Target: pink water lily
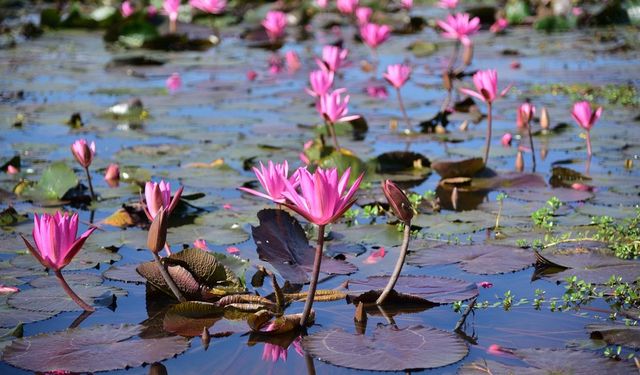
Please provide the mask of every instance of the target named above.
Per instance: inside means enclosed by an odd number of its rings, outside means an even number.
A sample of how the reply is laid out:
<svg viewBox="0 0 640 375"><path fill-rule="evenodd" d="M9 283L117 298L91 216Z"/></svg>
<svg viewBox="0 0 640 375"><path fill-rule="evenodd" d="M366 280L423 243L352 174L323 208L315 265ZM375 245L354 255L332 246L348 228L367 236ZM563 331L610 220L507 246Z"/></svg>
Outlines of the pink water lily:
<svg viewBox="0 0 640 375"><path fill-rule="evenodd" d="M387 90L385 86L371 85L367 86L365 90L368 96L378 99L384 99L388 98L389 95Z"/></svg>
<svg viewBox="0 0 640 375"><path fill-rule="evenodd" d="M503 31L508 27L509 23L507 19L503 18L499 18L491 25L490 30L493 33L499 33Z"/></svg>
<svg viewBox="0 0 640 375"><path fill-rule="evenodd" d="M89 145L85 139L78 139L73 143L71 147L72 153L78 163L84 168L88 168L91 164L95 155L96 149L95 142L92 141Z"/></svg>
<svg viewBox="0 0 640 375"><path fill-rule="evenodd" d="M395 64L387 66L387 71L383 74L384 78L393 86L396 88L402 87L410 77L411 73L411 67L401 64Z"/></svg>
<svg viewBox="0 0 640 375"><path fill-rule="evenodd" d="M599 118L601 117L603 111L603 107L599 107L594 111L592 111L591 104L587 101L582 101L574 104L571 115L580 127L586 130L587 134L586 140L587 144L587 153L589 157L592 155L591 139L590 134L591 129Z"/></svg>
<svg viewBox="0 0 640 375"><path fill-rule="evenodd" d="M170 93L174 93L179 90L182 86L182 80L180 75L181 74L173 72L167 79L165 83L167 88Z"/></svg>
<svg viewBox="0 0 640 375"><path fill-rule="evenodd" d="M441 20L437 20L437 25L443 30L442 37L449 39L455 39L460 41L463 45L467 46L471 45L471 41L469 37L479 31L480 27L480 20L477 16L471 19L469 13L458 13L454 15L448 15L445 21Z"/></svg>
<svg viewBox="0 0 640 375"><path fill-rule="evenodd" d="M381 247L381 248L371 253L363 262L365 264L369 264L369 265L378 263L379 262L386 256L386 251L384 247Z"/></svg>
<svg viewBox="0 0 640 375"><path fill-rule="evenodd" d="M341 49L340 47L329 45L323 47L322 52L322 59L316 61L321 68L325 68L333 72L337 72L340 67L344 65L349 52L348 49Z"/></svg>
<svg viewBox="0 0 640 375"><path fill-rule="evenodd" d="M375 49L380 45L386 41L389 37L391 33L391 28L387 25L381 25L373 23L369 23L364 25L360 27L360 34L363 40L370 48Z"/></svg>
<svg viewBox="0 0 640 375"><path fill-rule="evenodd" d="M288 181L284 184L286 188L282 195L287 199L286 205L316 225L325 225L336 221L355 201L354 196L364 175L360 175L347 191L347 185L351 172L349 167L340 178L336 168L327 169L319 168L312 174L304 168L299 168L298 172L299 176L299 187Z"/></svg>
<svg viewBox="0 0 640 375"><path fill-rule="evenodd" d="M253 81L257 78L258 74L257 72L253 70L249 70L248 72L247 70L246 76L249 81Z"/></svg>
<svg viewBox="0 0 640 375"><path fill-rule="evenodd" d="M210 251L206 242L204 239L196 239L193 244L194 248L196 248L205 251Z"/></svg>
<svg viewBox="0 0 640 375"><path fill-rule="evenodd" d="M19 168L16 167L12 165L8 165L6 171L7 174L14 175L19 173L20 172Z"/></svg>
<svg viewBox="0 0 640 375"><path fill-rule="evenodd" d="M438 6L441 8L446 9L455 9L458 5L459 0L439 0L438 2Z"/></svg>
<svg viewBox="0 0 640 375"><path fill-rule="evenodd" d="M359 0L337 0L337 1L336 5L339 11L344 14L353 14L357 8L359 3Z"/></svg>
<svg viewBox="0 0 640 375"><path fill-rule="evenodd" d="M413 0L401 0L400 3L401 8L405 9L406 10L411 10L413 7Z"/></svg>
<svg viewBox="0 0 640 375"><path fill-rule="evenodd" d="M300 69L301 65L300 59L298 55L295 51L287 51L285 54L285 58L288 71L292 73L295 72Z"/></svg>
<svg viewBox="0 0 640 375"><path fill-rule="evenodd" d="M33 246L23 237L25 244L34 257L44 266L55 271L58 271L67 266L79 251L87 239L96 229L95 227L88 229L77 239L78 221L78 214L62 214L57 211L55 215L50 215L45 213L39 216L34 213L34 227L32 233L36 246Z"/></svg>
<svg viewBox="0 0 640 375"><path fill-rule="evenodd" d="M355 12L358 24L363 25L369 23L372 15L373 14L373 10L371 8L367 7L358 7Z"/></svg>
<svg viewBox="0 0 640 375"><path fill-rule="evenodd" d="M359 118L359 115L355 115L347 116L348 112L349 95L345 95L344 99L340 96L346 92L346 88L340 88L321 96L318 102L317 110L325 120L331 123L344 122L350 121Z"/></svg>
<svg viewBox="0 0 640 375"><path fill-rule="evenodd" d="M219 14L225 11L227 3L227 0L189 0L189 4L194 8L198 9L204 12L212 14Z"/></svg>
<svg viewBox="0 0 640 375"><path fill-rule="evenodd" d="M511 133L506 133L502 136L501 141L502 146L507 147L511 146L512 141L513 137Z"/></svg>
<svg viewBox="0 0 640 375"><path fill-rule="evenodd" d="M518 107L516 115L516 124L518 128L523 128L527 127L529 123L535 114L535 106L530 103L526 102Z"/></svg>
<svg viewBox="0 0 640 375"><path fill-rule="evenodd" d="M505 96L512 86L510 85L500 92L498 92L498 78L496 70L488 69L490 70L483 70L476 72L473 76L473 82L477 91L465 88L460 88L460 91L466 94L477 98L487 103L491 103L500 97Z"/></svg>
<svg viewBox="0 0 640 375"><path fill-rule="evenodd" d="M264 19L261 24L265 29L269 37L272 41L281 38L284 34L287 22L286 19L286 14L280 11L269 11L266 15Z"/></svg>
<svg viewBox="0 0 640 375"><path fill-rule="evenodd" d="M298 185L299 172L297 171L289 176L289 168L288 163L286 160L281 164L274 163L270 160L266 168L260 161L259 168L254 167L253 170L259 182L267 194L249 188L241 187L238 189L251 194L268 199L277 203L285 203L286 200L284 194L286 190L287 183L295 187Z"/></svg>
<svg viewBox="0 0 640 375"><path fill-rule="evenodd" d="M120 170L118 164L113 163L108 166L108 167L105 173L104 179L107 180L119 180L120 176Z"/></svg>
<svg viewBox="0 0 640 375"><path fill-rule="evenodd" d="M318 7L323 9L327 7L328 5L328 0L315 0L315 3Z"/></svg>
<svg viewBox="0 0 640 375"><path fill-rule="evenodd" d="M312 71L309 75L309 79L311 88L307 88L305 89L308 94L314 97L320 97L328 93L331 88L333 84L334 78L334 72L324 69Z"/></svg>
<svg viewBox="0 0 640 375"><path fill-rule="evenodd" d="M164 0L163 5L163 9L164 13L168 15L170 21L169 26L169 31L174 34L177 30L176 25L179 13L180 1L182 0Z"/></svg>
<svg viewBox="0 0 640 375"><path fill-rule="evenodd" d="M145 183L145 196L146 204L144 210L147 217L152 222L160 210L160 208L164 208L167 216L174 210L178 203L181 195L183 191L183 187L180 187L176 192L172 199L171 194L171 188L170 183L163 181L162 179L160 183L149 181Z"/></svg>
<svg viewBox="0 0 640 375"><path fill-rule="evenodd" d="M122 3L120 9L121 14L124 18L128 18L130 16L134 13L135 13L135 9L132 5L130 1L127 0Z"/></svg>

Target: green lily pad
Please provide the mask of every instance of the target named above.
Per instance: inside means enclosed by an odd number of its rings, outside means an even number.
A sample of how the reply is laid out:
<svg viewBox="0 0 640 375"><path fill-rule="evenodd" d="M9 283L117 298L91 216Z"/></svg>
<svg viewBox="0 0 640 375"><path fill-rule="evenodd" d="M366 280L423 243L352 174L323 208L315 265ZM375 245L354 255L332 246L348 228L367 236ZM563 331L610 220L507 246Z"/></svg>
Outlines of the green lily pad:
<svg viewBox="0 0 640 375"><path fill-rule="evenodd" d="M39 201L59 200L71 189L77 186L79 181L78 178L72 169L63 162L54 162L47 167L42 173L40 179L33 187L27 188L23 194L26 196Z"/></svg>

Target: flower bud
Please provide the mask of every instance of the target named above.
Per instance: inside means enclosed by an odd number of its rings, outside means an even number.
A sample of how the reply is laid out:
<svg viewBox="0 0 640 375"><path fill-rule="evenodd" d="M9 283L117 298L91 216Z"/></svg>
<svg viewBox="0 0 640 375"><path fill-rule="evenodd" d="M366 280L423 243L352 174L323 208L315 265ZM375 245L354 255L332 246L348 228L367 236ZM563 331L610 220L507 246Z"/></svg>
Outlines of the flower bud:
<svg viewBox="0 0 640 375"><path fill-rule="evenodd" d="M148 232L147 246L153 253L157 253L162 250L166 243L167 231L167 225L168 227L167 219L164 208L160 208L151 225Z"/></svg>
<svg viewBox="0 0 640 375"><path fill-rule="evenodd" d="M473 56L473 46L474 45L470 44L464 47L463 56L463 63L465 66L469 66L472 62Z"/></svg>
<svg viewBox="0 0 640 375"><path fill-rule="evenodd" d="M522 151L518 151L515 164L516 171L521 172L524 170L524 160Z"/></svg>
<svg viewBox="0 0 640 375"><path fill-rule="evenodd" d="M91 142L89 145L84 139L79 139L72 144L71 149L73 155L78 163L84 168L88 168L92 162L93 158L95 154L95 142Z"/></svg>
<svg viewBox="0 0 640 375"><path fill-rule="evenodd" d="M540 118L540 124L542 129L544 130L548 130L550 126L550 121L548 112L546 108L547 107L543 107L541 111Z"/></svg>
<svg viewBox="0 0 640 375"><path fill-rule="evenodd" d="M399 220L407 224L410 222L414 214L410 201L402 190L394 183L390 180L386 180L382 186L383 191L389 203L390 207Z"/></svg>

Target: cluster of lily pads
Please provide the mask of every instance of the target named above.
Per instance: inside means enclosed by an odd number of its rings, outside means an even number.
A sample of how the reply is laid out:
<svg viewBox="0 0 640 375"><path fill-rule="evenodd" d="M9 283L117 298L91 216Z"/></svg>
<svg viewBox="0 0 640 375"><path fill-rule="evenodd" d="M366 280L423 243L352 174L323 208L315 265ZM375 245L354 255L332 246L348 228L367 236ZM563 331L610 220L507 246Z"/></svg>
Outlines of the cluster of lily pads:
<svg viewBox="0 0 640 375"><path fill-rule="evenodd" d="M263 356L272 362L286 356L286 348L293 345L299 353L341 366L367 370L394 371L445 366L462 360L469 352L462 329L477 300L480 288L491 288L491 282L474 283L446 277L402 275L405 262L416 267L455 264L470 274L491 275L522 270L536 264L536 276L560 281L576 275L604 284L604 275L618 275L625 283L637 281L638 263L630 260L639 252L617 258L613 256L617 245L637 246L637 234L632 225L624 236L617 237L606 231L554 238L559 221L586 221L586 214L576 220L560 202L584 202L594 197L595 185L589 171L592 149L590 131L604 110L586 101L575 102L571 115L585 133L588 161L585 174L561 167L554 168L551 183L559 200L531 217L531 207L514 201L484 202L490 190L509 190L509 197L530 202L547 201L546 181L534 173L524 173L523 153L530 152L536 170L534 136L548 137L556 130L545 107L536 120L536 107L528 101L517 108L515 119L520 140L515 173L497 174L488 168L492 136L493 104L511 88L499 90L496 69L466 72L474 57L472 36L480 31L480 18L456 11L459 1L443 0L438 3L452 14L437 23L443 38L455 41L452 55L441 75L446 95L435 118L419 124L408 114L400 92L415 68L407 64L389 64L383 77L396 91L400 112L406 126L399 139L413 141L425 133L445 133L449 116L462 101L479 112L473 97L487 104L487 125L483 158L431 162L421 154L406 151L388 152L367 163L339 142L345 127L368 127L362 115L349 115L347 88L335 87L348 63L349 49L327 44L314 62L318 69L310 72L308 92L323 123L315 128L317 137L305 143L299 156L302 165L291 173L288 162L249 163L263 191L252 181L239 188L242 192L268 199L278 207L257 211L258 224L251 229L259 258L272 267L252 265L227 249L229 255L210 251L206 242L195 235L184 250L170 244L185 242L171 231L171 220L181 220L180 210L203 211L188 202L198 198L184 193L183 186L173 192L170 183L132 176L115 163L105 168L104 181L115 188L121 180L133 181L140 200L123 206L100 224L92 223L78 238L79 218L78 213L33 214L32 240L23 234L24 245L42 267L20 258L33 272L52 271L63 290L44 280L46 287L11 291L6 304L25 311L26 317L7 316L2 327L21 321L37 321L78 306L90 314L98 306L114 306L116 297L127 294L123 289L96 285L61 271L83 257L82 247L103 224L122 228L139 226L146 230L146 246L154 260L111 270L104 277L146 284L149 311L162 311L157 321L168 334L157 338L142 325L101 326L90 329L75 328L87 317L83 315L65 332L39 335L14 340L3 353L3 360L15 366L35 371L95 372L154 363L187 350L190 338L199 336L206 349L213 338L248 329L253 337L282 337L282 345L266 344ZM343 258L327 256L326 242L332 244L350 222L354 203L361 207L379 207L382 215L402 232L397 262L390 276L376 275L363 280L351 279L337 289L318 289L320 275L347 275L358 269ZM104 18L121 43L143 46L189 40L177 32L190 26L178 22L193 10L176 0L166 0L159 11L125 0L116 14ZM20 181L13 190L16 195L38 201L66 200L82 207L105 199L95 192L90 169L96 155L96 143L80 139L72 144L71 153L86 175L88 195L72 170L61 162L50 163L38 182ZM572 371L626 372L633 368L629 362L614 362L585 351L538 349L510 349L497 346L488 349L488 354L520 359L530 372L556 370L568 359ZM386 16L384 11L363 6L356 0L337 0L335 8L369 48L373 64L363 69L377 72L378 48L391 37L392 26L373 22ZM452 333L420 324L400 329L393 319L394 311L417 310L467 300L466 310ZM306 334L315 319L314 302L345 300L353 306L356 335L337 328ZM283 45L291 14L285 7L268 11L255 32L255 45L277 51ZM442 177L434 194L416 197L386 177L401 170L422 180L430 167ZM415 234L423 228L432 233L449 231L455 222L460 233L474 232L477 226L495 234L488 243L463 245ZM459 370L465 374L519 371L523 368L489 360L466 364ZM194 19L202 13L221 14L227 10L226 1L192 0L188 5L197 10ZM160 38L155 28L146 35L128 34L127 29L162 21L167 17L169 33ZM53 356L50 347L80 352L73 342L84 342L96 364L74 355ZM273 293L265 296L250 288L244 276L250 266L257 268L250 285L258 287L269 277ZM390 324L376 327L373 336L366 336L367 316L380 313ZM304 66L296 52L288 51L285 63L292 72ZM546 236L540 246L514 246L515 239ZM409 16L414 3L404 0L388 6ZM182 86L180 75L171 74L166 87L174 93ZM503 32L509 24L501 15L490 28L493 33ZM11 160L2 169L15 176L21 173L19 161ZM333 4L316 0L313 12L329 12ZM379 226L372 225L354 236L378 236ZM530 225L530 220L544 231L518 232L517 225ZM28 310L37 297L49 304L43 310ZM611 327L598 325L589 329L609 338ZM9 208L2 213L3 220L24 220ZM471 75L475 89L457 87L466 75ZM271 55L271 72L280 70L279 54ZM503 147L510 147L514 137L509 133L502 137ZM217 211L207 215L207 220L226 220ZM218 168L225 162L216 162L191 167ZM299 307L304 300L302 313L288 314L286 309ZM439 213L441 209L461 212L454 217ZM383 249L370 259L373 264L385 254ZM10 270L12 278L23 277L18 268ZM252 70L246 76L252 82L258 74ZM107 351L98 350L102 342L110 343ZM459 92L469 97L454 103ZM541 131L532 128L537 119ZM457 66L461 48L462 64Z"/></svg>

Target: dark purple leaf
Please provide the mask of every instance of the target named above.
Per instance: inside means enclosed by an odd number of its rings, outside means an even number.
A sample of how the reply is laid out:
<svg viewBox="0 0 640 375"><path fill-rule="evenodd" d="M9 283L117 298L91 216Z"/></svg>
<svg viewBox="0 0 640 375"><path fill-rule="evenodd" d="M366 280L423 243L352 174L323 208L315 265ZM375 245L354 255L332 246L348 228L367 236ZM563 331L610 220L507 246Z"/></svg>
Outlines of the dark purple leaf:
<svg viewBox="0 0 640 375"><path fill-rule="evenodd" d="M313 267L315 248L310 246L303 229L297 220L283 210L266 209L258 212L259 226L252 228L252 233L260 259L270 263L284 278L292 283L302 284L309 281L309 274ZM358 271L356 267L349 262L333 259L324 255L321 266L321 272L328 274L348 274Z"/></svg>

